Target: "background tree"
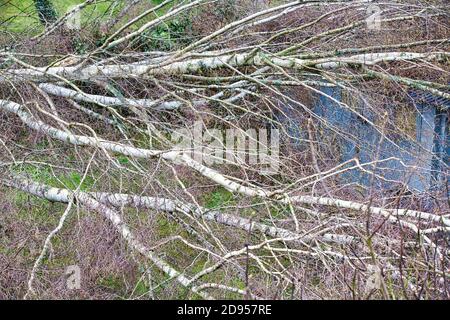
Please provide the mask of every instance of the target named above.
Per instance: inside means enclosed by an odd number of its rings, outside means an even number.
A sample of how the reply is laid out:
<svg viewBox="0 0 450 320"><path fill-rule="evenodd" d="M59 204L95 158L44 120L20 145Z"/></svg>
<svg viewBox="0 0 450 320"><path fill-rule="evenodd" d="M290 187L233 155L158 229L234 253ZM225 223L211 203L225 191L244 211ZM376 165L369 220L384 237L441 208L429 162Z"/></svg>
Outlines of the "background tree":
<svg viewBox="0 0 450 320"><path fill-rule="evenodd" d="M44 25L47 25L55 22L57 18L57 14L52 4L49 0L34 0L35 6L38 13L39 18L40 22Z"/></svg>

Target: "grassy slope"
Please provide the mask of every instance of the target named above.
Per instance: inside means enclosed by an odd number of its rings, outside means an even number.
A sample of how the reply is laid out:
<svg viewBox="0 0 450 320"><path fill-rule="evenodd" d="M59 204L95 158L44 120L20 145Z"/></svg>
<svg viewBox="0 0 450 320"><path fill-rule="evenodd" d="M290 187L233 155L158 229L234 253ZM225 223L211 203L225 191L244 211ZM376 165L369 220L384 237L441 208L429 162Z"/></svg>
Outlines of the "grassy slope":
<svg viewBox="0 0 450 320"><path fill-rule="evenodd" d="M32 30L33 33L41 32L43 28L38 19L33 0L0 0L0 31L6 30L7 32L16 33L20 33ZM89 6L83 10L82 17L82 21L93 20L100 18L107 19L110 15L108 14L104 15L115 1L111 0L102 0L97 4ZM61 15L68 11L73 6L84 2L86 0L53 0L52 2L58 14ZM170 6L167 6L157 11L159 15L167 11ZM151 0L150 3L157 5L164 0ZM142 9L148 9L149 3L144 3ZM123 5L124 1L122 3L115 7L115 11ZM143 19L142 23L147 22L147 19ZM149 19L152 19L150 14Z"/></svg>
<svg viewBox="0 0 450 320"><path fill-rule="evenodd" d="M38 31L42 30L42 27L39 22L33 0L4 0L0 2L0 28L15 33L23 32L32 28ZM91 6L83 11L83 19L91 19L96 16L103 14L109 7L111 2L103 2ZM84 0L53 0L52 2L59 15L63 14L73 6L84 2Z"/></svg>

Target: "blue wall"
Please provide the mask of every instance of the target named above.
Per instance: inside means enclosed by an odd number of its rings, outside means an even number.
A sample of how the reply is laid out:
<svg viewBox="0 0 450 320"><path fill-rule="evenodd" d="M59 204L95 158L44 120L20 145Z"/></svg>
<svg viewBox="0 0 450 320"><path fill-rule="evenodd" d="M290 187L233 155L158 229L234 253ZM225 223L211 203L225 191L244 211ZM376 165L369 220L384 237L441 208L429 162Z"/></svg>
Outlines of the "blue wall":
<svg viewBox="0 0 450 320"><path fill-rule="evenodd" d="M411 108L416 108L416 137L409 138L394 133L387 136L390 140L382 138L382 134L356 113L323 95L319 95L316 105L311 110L327 122L322 124L322 135L332 135L341 130L343 134L335 137L340 151L341 163L356 157L362 163L394 157L402 161L391 160L378 164L376 168L370 168L383 178L373 180L376 188L392 188L396 185L395 181L406 183L409 189L420 192L443 187L449 178L450 154L450 141L448 109L450 101L441 99L437 101L428 94L424 100L422 95L414 94L412 95ZM300 149L303 144L302 140L307 139L306 129L300 120L296 120L292 106L285 105L282 109L285 114L278 119L293 138ZM356 182L367 186L372 183L372 175L355 169L345 173L341 177L347 182ZM337 87L322 87L321 91L338 101L342 101L341 89ZM372 113L366 108L359 108L358 112L370 121L377 122L377 115Z"/></svg>

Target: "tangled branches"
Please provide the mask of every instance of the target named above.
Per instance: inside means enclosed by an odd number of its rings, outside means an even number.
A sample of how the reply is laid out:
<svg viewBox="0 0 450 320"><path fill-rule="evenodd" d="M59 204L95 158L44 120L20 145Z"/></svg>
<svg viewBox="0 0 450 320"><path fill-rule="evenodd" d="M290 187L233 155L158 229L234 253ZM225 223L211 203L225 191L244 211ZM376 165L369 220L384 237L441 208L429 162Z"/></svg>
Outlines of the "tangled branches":
<svg viewBox="0 0 450 320"><path fill-rule="evenodd" d="M168 0L153 6L144 1L108 0L111 6L94 19L96 1L88 0L52 20L12 36L7 26L0 34L5 49L0 52L0 116L1 224L9 230L0 243L0 297L105 297L101 282L116 270L126 285L118 289L124 297L176 298L185 297L249 299L358 298L411 299L448 298L450 213L448 156L449 86L449 47L448 10L441 1L373 2L370 9L377 12L375 28L366 1L261 1L251 6L248 1ZM65 272L50 266L74 264L82 267L82 287L72 291L60 284ZM419 93L440 102L431 115L415 97ZM22 246L16 245L27 232L14 225L22 219L32 224ZM16 254L32 244L41 248L19 261ZM82 29L76 32L66 22L79 16ZM35 211L47 218L44 223L31 221ZM54 208L65 213L54 222ZM51 257L60 250L67 259ZM26 272L13 272L20 265ZM30 206L24 217L20 212Z"/></svg>

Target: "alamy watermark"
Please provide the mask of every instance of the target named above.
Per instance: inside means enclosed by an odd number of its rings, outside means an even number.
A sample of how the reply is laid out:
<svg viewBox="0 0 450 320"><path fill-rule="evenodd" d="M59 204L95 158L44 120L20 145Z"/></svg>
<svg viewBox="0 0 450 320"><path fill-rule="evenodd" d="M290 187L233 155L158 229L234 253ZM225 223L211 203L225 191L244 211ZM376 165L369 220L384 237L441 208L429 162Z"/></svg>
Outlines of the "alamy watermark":
<svg viewBox="0 0 450 320"><path fill-rule="evenodd" d="M66 268L65 274L67 278L66 279L66 285L67 289L72 290L77 290L81 288L81 271L79 266L75 265L71 265Z"/></svg>
<svg viewBox="0 0 450 320"><path fill-rule="evenodd" d="M370 30L381 30L381 14L382 10L381 9L378 5L372 4L370 5L369 5L366 11L367 16L366 20L367 28Z"/></svg>
<svg viewBox="0 0 450 320"><path fill-rule="evenodd" d="M78 6L71 6L70 8L69 6L67 13L68 15L65 23L67 28L71 30L80 30L81 28L81 11Z"/></svg>
<svg viewBox="0 0 450 320"><path fill-rule="evenodd" d="M170 139L174 146L173 150L181 151L192 158L196 161L205 165L223 164L246 165L250 166L263 174L274 174L278 172L279 168L279 149L280 139L278 129L250 129L244 130L236 128L222 129L206 129L201 121L197 121L191 128L185 128L174 131L171 135Z"/></svg>

